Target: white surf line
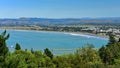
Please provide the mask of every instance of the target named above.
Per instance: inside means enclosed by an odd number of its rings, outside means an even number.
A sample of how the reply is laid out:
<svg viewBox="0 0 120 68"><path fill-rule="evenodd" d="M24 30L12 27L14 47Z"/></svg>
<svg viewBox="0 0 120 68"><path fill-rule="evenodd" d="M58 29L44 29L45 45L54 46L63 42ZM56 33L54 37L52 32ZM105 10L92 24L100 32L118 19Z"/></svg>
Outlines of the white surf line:
<svg viewBox="0 0 120 68"><path fill-rule="evenodd" d="M90 38L92 38L102 39L109 40L106 38L98 36L94 36L83 34L71 33L65 33L63 34L68 34L74 36L80 36Z"/></svg>

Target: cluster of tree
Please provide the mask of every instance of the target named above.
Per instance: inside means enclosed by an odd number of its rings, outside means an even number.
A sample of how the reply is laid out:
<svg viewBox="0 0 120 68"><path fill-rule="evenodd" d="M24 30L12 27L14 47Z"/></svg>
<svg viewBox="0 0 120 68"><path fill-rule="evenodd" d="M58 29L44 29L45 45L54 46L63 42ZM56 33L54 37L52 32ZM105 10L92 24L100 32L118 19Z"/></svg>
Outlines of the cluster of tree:
<svg viewBox="0 0 120 68"><path fill-rule="evenodd" d="M52 27L47 26L45 27L44 27L41 29L39 30L50 31L58 31L71 32L85 32L92 33L94 31L92 30L84 30L82 29L87 29L89 27L83 27L71 26L50 26Z"/></svg>
<svg viewBox="0 0 120 68"><path fill-rule="evenodd" d="M106 46L102 46L99 50L99 54L103 62L103 63L112 65L115 64L120 64L120 38L117 42L114 37L115 36L110 36L109 42Z"/></svg>
<svg viewBox="0 0 120 68"><path fill-rule="evenodd" d="M19 44L17 42L16 45L14 52L10 52L6 44L6 40L9 38L9 34L7 35L6 36L6 31L4 31L0 36L0 68L119 68L120 64L120 40L118 41L115 40L113 36L110 36L110 40L108 44L107 45L102 47L99 49L95 49L93 45L91 45L77 49L75 53L74 54L58 55L60 56L54 55L53 55L51 51L48 48L44 49L44 52L38 51L34 51L32 48L31 51L27 50L22 50Z"/></svg>

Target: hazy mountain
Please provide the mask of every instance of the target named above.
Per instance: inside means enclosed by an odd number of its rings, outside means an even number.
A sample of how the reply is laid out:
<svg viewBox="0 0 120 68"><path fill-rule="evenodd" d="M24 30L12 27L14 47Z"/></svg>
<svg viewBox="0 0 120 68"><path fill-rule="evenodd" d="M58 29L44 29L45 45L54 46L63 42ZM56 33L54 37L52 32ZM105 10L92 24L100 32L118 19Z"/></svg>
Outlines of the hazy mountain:
<svg viewBox="0 0 120 68"><path fill-rule="evenodd" d="M70 18L56 19L42 18L25 18L11 19L6 18L8 19L0 19L0 25L35 25L35 24L39 25L43 24L42 25L57 24L120 24L120 17L112 17L114 18L110 17L112 18Z"/></svg>

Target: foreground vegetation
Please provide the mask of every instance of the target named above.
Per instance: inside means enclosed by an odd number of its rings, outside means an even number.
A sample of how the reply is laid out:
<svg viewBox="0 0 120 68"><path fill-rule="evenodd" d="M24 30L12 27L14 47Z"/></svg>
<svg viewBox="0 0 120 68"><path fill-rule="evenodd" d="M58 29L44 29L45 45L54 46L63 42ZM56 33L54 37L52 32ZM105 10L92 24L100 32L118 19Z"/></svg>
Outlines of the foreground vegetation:
<svg viewBox="0 0 120 68"><path fill-rule="evenodd" d="M49 49L48 48L44 49L44 52L38 51L34 51L32 48L29 52L29 50L22 50L19 44L17 42L16 45L14 52L10 52L6 44L6 40L8 39L10 35L6 35L6 31L4 31L0 36L0 68L119 68L120 64L120 40L118 41L117 42L111 34L109 42L106 46L102 46L100 49L96 49L91 45L89 45L85 47L80 48L73 54L69 54L57 56L58 55L53 55Z"/></svg>

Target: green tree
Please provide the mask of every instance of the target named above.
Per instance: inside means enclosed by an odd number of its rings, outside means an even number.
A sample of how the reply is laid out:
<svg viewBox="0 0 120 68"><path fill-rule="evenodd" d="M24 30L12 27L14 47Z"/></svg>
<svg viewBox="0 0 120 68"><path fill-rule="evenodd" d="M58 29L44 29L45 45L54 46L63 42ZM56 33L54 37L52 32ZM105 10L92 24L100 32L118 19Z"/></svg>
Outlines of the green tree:
<svg viewBox="0 0 120 68"><path fill-rule="evenodd" d="M109 37L109 41L108 46L109 44L113 44L117 41L116 40L113 35L110 35Z"/></svg>
<svg viewBox="0 0 120 68"><path fill-rule="evenodd" d="M120 41L120 37L118 41L119 43Z"/></svg>
<svg viewBox="0 0 120 68"><path fill-rule="evenodd" d="M44 54L45 54L52 59L53 57L53 55L51 51L47 48L45 49L44 50Z"/></svg>
<svg viewBox="0 0 120 68"><path fill-rule="evenodd" d="M4 67L5 66L5 62L4 62L7 54L9 51L9 50L6 44L6 40L8 39L10 35L8 33L6 36L6 30L2 32L0 36L0 67Z"/></svg>
<svg viewBox="0 0 120 68"><path fill-rule="evenodd" d="M2 56L6 55L9 50L6 44L6 40L8 39L10 35L8 33L6 36L6 30L3 32L2 33L0 36L0 56Z"/></svg>
<svg viewBox="0 0 120 68"><path fill-rule="evenodd" d="M31 49L31 53L34 53L34 51L32 47Z"/></svg>
<svg viewBox="0 0 120 68"><path fill-rule="evenodd" d="M103 62L103 63L108 64L113 64L114 62L114 55L110 47L106 47L106 49L103 45L99 50L99 55L101 58Z"/></svg>
<svg viewBox="0 0 120 68"><path fill-rule="evenodd" d="M112 52L111 53L111 49L107 48L106 47L105 59L106 59L106 63L111 64L113 64L114 60L113 59L114 56Z"/></svg>
<svg viewBox="0 0 120 68"><path fill-rule="evenodd" d="M93 45L88 44L88 46L87 47L83 47L80 51L80 49L78 50L78 54L80 54L83 60L87 63L92 62L96 63L97 62L101 62L98 51L97 52L97 48L96 50Z"/></svg>
<svg viewBox="0 0 120 68"><path fill-rule="evenodd" d="M21 48L19 44L17 42L16 45L15 50L21 50Z"/></svg>
<svg viewBox="0 0 120 68"><path fill-rule="evenodd" d="M103 62L104 63L106 63L106 58L104 57L106 57L105 53L106 55L106 50L105 52L106 49L103 45L99 50L99 55Z"/></svg>

